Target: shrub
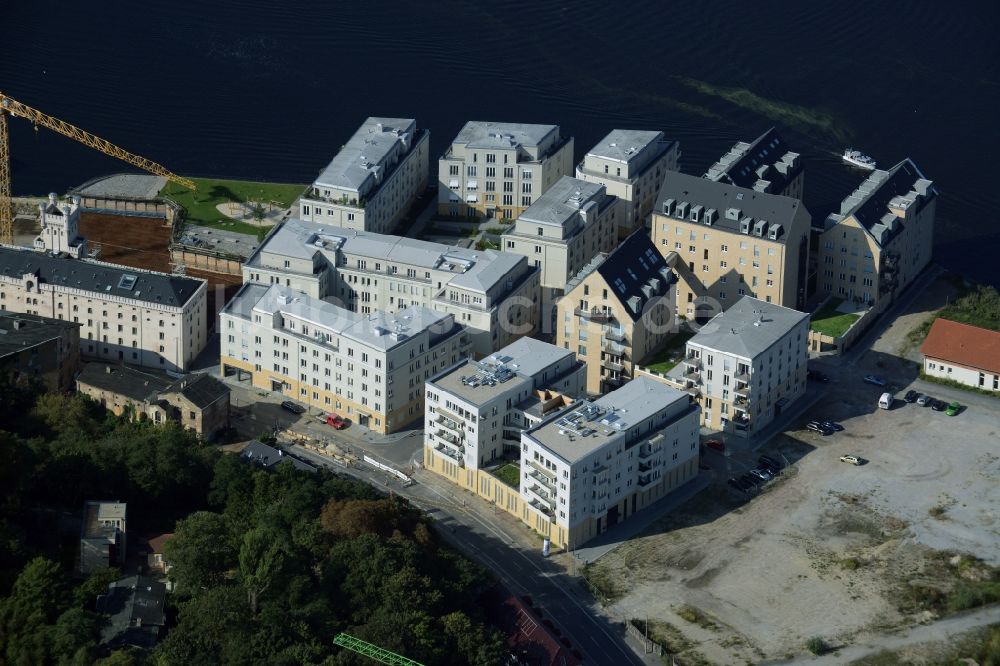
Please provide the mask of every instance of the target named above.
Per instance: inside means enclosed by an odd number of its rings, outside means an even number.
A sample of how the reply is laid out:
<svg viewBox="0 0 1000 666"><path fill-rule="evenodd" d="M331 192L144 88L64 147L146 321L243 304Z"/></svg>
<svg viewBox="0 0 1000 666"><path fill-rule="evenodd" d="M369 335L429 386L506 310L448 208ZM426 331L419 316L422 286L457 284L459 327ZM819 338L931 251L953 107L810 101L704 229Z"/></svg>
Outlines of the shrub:
<svg viewBox="0 0 1000 666"><path fill-rule="evenodd" d="M822 655L829 651L829 646L823 638L818 636L812 636L806 642L806 647L813 655Z"/></svg>

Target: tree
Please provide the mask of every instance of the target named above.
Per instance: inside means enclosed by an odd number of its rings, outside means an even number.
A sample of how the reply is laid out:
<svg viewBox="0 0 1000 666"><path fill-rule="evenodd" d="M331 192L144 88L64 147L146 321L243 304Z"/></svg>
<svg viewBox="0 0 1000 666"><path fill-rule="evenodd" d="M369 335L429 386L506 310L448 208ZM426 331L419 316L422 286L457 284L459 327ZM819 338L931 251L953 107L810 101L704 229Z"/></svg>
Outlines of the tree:
<svg viewBox="0 0 1000 666"><path fill-rule="evenodd" d="M258 527L245 533L239 555L239 568L241 581L247 594L247 602L252 614L257 614L260 597L271 587L279 576L284 563L285 555L282 548L282 537Z"/></svg>
<svg viewBox="0 0 1000 666"><path fill-rule="evenodd" d="M100 624L98 618L95 614L79 608L71 608L60 615L55 624L48 632L48 642L51 655L58 658L61 663L85 665L92 663L94 652L97 646L98 632Z"/></svg>
<svg viewBox="0 0 1000 666"><path fill-rule="evenodd" d="M56 563L43 557L36 557L24 567L14 583L12 596L0 601L0 662L12 664L33 664L47 661L49 646L46 637L46 626L52 624L66 603L66 579L62 571Z"/></svg>
<svg viewBox="0 0 1000 666"><path fill-rule="evenodd" d="M166 543L164 556L171 564L169 576L178 585L178 590L186 594L194 595L205 589L222 584L226 576L238 563L238 552L226 518L220 514L204 511L199 511L178 522L174 536Z"/></svg>

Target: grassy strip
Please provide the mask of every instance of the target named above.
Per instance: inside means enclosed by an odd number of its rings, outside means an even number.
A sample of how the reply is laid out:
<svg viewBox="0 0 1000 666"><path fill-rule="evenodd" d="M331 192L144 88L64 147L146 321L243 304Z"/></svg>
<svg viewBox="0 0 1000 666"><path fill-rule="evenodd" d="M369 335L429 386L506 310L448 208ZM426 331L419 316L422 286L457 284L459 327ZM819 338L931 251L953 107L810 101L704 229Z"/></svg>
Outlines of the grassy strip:
<svg viewBox="0 0 1000 666"><path fill-rule="evenodd" d="M810 324L810 329L835 338L841 337L860 316L856 314L838 312L837 309L844 299L830 299L818 312L813 315Z"/></svg>
<svg viewBox="0 0 1000 666"><path fill-rule="evenodd" d="M1000 295L994 287L978 284L973 290L965 291L952 303L944 307L907 334L905 342L900 351L904 353L910 349L919 347L923 342L936 318L942 318L1000 332Z"/></svg>
<svg viewBox="0 0 1000 666"><path fill-rule="evenodd" d="M520 473L520 469L517 465L511 464L506 464L491 472L491 474L499 480L509 486L515 489L519 489Z"/></svg>
<svg viewBox="0 0 1000 666"><path fill-rule="evenodd" d="M289 206L306 189L305 185L199 178L191 178L197 187L197 191L192 191L169 181L159 193L163 196L168 197L184 207L189 221L208 226L218 226L238 231L235 226L219 226L220 222L232 221L217 210L216 205L230 202L243 203L250 201L259 201L266 205L272 201L283 207ZM253 231L243 233L257 234L258 227L237 222L242 227L249 227Z"/></svg>
<svg viewBox="0 0 1000 666"><path fill-rule="evenodd" d="M659 351L650 363L644 366L647 370L661 374L665 374L680 362L686 342L696 334L692 331L686 330L681 330L676 333L668 342L666 346Z"/></svg>

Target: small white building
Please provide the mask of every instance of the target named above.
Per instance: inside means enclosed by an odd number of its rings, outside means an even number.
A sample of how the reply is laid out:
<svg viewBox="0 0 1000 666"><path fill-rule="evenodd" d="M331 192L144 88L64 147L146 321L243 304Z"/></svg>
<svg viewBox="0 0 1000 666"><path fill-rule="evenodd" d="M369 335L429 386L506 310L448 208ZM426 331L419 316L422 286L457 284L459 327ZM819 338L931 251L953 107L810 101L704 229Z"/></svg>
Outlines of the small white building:
<svg viewBox="0 0 1000 666"><path fill-rule="evenodd" d="M527 522L535 529L550 536L554 544L575 548L643 509L698 476L699 410L689 394L648 378L641 377L594 401L580 401L522 433L520 494L527 506Z"/></svg>
<svg viewBox="0 0 1000 666"><path fill-rule="evenodd" d="M80 572L85 575L96 569L124 565L126 553L126 524L127 504L117 501L88 501L84 503L82 519L79 568Z"/></svg>
<svg viewBox="0 0 1000 666"><path fill-rule="evenodd" d="M426 188L429 172L429 131L418 129L414 119L368 117L300 199L300 215L302 219L339 227L385 233L393 231L418 195Z"/></svg>
<svg viewBox="0 0 1000 666"><path fill-rule="evenodd" d="M50 193L48 202L39 204L39 213L41 228L39 236L35 238L33 245L34 249L59 254L64 254L76 259L83 259L86 255L86 241L79 235L80 197L75 195L70 202L59 203L56 193Z"/></svg>
<svg viewBox="0 0 1000 666"><path fill-rule="evenodd" d="M679 169L680 147L678 142L665 138L663 132L642 130L615 129L594 146L576 168L576 179L604 185L608 194L617 197L620 211L616 222L618 239L624 239L632 232L646 225L655 203L659 187L666 171Z"/></svg>
<svg viewBox="0 0 1000 666"><path fill-rule="evenodd" d="M585 365L577 360L574 352L526 336L478 362L467 359L430 378L426 383L425 448L425 466L440 473L445 465L461 468L460 475L474 481L475 475L468 472L494 464L510 449L519 450L521 432L555 410L562 409L574 398L585 393L586 385Z"/></svg>
<svg viewBox="0 0 1000 666"><path fill-rule="evenodd" d="M764 428L783 410L806 392L809 314L744 296L734 306L710 320L687 342L683 361L666 374L668 382L693 394L702 408L701 424L710 429L747 436Z"/></svg>
<svg viewBox="0 0 1000 666"><path fill-rule="evenodd" d="M934 321L921 349L924 359L924 373L929 376L953 381L985 391L1000 391L1000 332L940 318Z"/></svg>

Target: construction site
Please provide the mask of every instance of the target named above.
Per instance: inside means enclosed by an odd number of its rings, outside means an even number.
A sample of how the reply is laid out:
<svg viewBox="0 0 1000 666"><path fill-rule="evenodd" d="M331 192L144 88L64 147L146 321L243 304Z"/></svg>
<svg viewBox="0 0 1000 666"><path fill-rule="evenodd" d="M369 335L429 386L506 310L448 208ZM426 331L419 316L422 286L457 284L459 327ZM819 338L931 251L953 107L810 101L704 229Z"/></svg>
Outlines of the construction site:
<svg viewBox="0 0 1000 666"><path fill-rule="evenodd" d="M142 269L201 278L208 282L208 307L215 314L242 284L241 265L255 250L271 227L269 223L249 227L240 218L248 219L254 210L261 207L258 202L241 198L233 187L215 187L201 199L214 203L218 199L220 215L210 220L211 226L200 226L187 209L164 191L196 191L195 181L174 174L161 165L131 153L87 132L17 101L0 93L0 243L31 247L40 230L39 204L47 202L45 198L13 197L11 192L9 118L22 118L33 124L35 129L46 128L141 169L148 174L120 173L94 178L64 193L67 198L78 198L82 209L78 233L87 240L88 257L102 261ZM284 201L266 201L267 211L259 222L274 223L287 217L295 201L289 194ZM295 192L295 186L286 186L286 192ZM229 185L239 181L217 181ZM197 202L194 193L188 198Z"/></svg>

